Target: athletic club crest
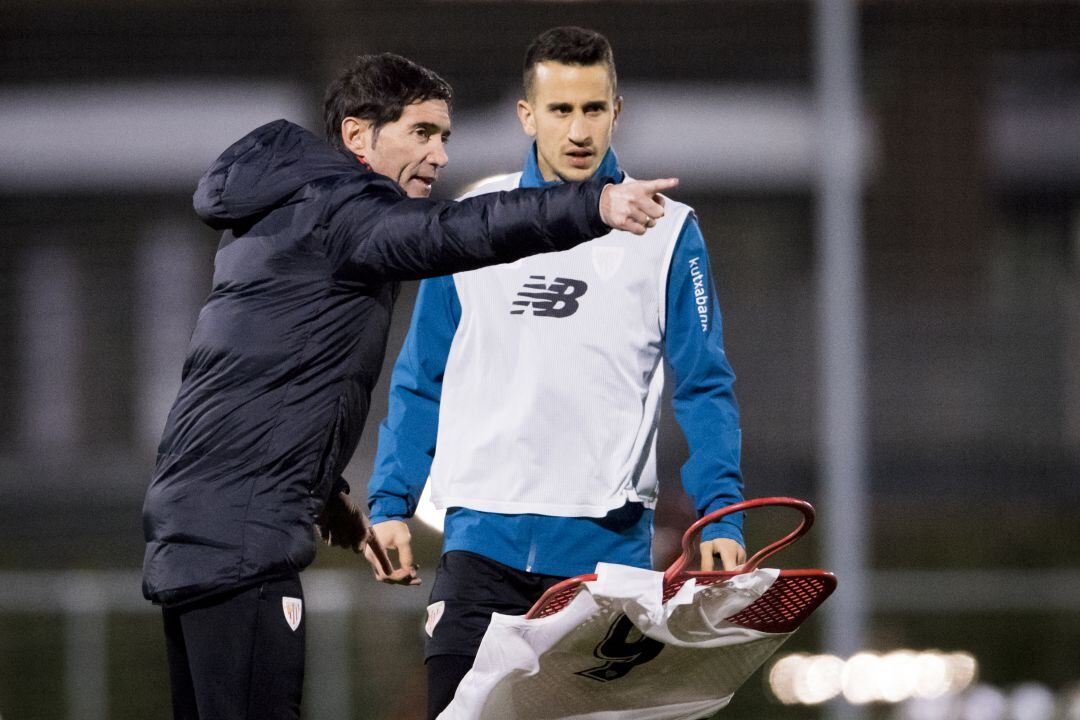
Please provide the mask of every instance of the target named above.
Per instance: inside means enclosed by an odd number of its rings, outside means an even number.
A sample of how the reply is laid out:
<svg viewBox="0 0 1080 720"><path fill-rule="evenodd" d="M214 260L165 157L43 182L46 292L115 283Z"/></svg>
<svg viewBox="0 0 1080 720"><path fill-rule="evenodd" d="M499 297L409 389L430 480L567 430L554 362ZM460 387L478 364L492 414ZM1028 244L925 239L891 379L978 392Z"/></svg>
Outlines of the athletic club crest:
<svg viewBox="0 0 1080 720"><path fill-rule="evenodd" d="M425 630L430 638L432 637L434 629L443 615L445 608L445 601L438 601L428 606L427 611L427 619L425 625Z"/></svg>
<svg viewBox="0 0 1080 720"><path fill-rule="evenodd" d="M283 613L288 624L293 631L297 629L301 621L302 615L302 600L298 598L288 597L283 596L282 601Z"/></svg>
<svg viewBox="0 0 1080 720"><path fill-rule="evenodd" d="M591 248L592 262L594 269L601 279L609 279L614 276L622 264L624 253L623 247L601 246L595 246Z"/></svg>

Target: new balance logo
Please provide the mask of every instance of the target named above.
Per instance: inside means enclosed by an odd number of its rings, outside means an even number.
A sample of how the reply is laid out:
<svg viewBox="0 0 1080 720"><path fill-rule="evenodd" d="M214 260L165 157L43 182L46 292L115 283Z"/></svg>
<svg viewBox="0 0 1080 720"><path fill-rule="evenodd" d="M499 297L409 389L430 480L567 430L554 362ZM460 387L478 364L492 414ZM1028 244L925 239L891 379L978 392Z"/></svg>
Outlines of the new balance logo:
<svg viewBox="0 0 1080 720"><path fill-rule="evenodd" d="M587 284L579 280L557 277L552 284L547 285L545 276L531 275L530 280L541 282L526 283L523 290L518 292L518 300L513 301L513 305L520 309L511 310L511 314L518 315L524 314L527 308L531 308L533 316L563 318L574 314L579 308L578 300L587 290Z"/></svg>

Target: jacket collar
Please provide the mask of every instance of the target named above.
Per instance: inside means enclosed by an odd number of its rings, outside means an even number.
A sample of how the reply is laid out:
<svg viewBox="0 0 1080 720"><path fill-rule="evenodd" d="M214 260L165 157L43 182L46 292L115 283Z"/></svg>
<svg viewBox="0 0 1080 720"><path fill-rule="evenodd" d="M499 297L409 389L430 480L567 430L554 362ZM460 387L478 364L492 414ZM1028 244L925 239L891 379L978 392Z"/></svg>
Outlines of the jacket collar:
<svg viewBox="0 0 1080 720"><path fill-rule="evenodd" d="M519 184L521 188L544 187L558 184L561 180L546 181L540 171L536 155L536 144L534 141L527 153L524 167ZM619 166L618 161L613 149L609 147L594 175L605 175L616 178L621 183L625 175Z"/></svg>

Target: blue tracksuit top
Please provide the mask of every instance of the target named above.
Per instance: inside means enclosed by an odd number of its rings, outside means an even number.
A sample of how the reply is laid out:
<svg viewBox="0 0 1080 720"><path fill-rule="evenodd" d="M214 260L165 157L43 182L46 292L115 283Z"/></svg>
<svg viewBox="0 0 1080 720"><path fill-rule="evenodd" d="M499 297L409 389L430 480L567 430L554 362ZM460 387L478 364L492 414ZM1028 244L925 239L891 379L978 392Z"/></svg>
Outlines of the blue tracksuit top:
<svg viewBox="0 0 1080 720"><path fill-rule="evenodd" d="M690 455L682 470L682 483L700 516L742 499L739 416L732 388L734 377L723 348L721 318L709 268L707 251L696 217L690 214L676 242L667 285L664 355L674 374L674 414L687 439ZM412 517L427 478L435 451L443 375L461 311L452 275L421 281L409 331L391 376L388 417L380 424L374 471L369 484L369 504L372 523ZM447 509L443 552L465 549L522 571L566 577L591 572L599 560L650 569L653 512L639 503L630 503L602 518L548 516L535 514L502 514L457 507ZM742 542L740 513L704 528L702 539L725 537ZM540 173L534 146L528 152L520 187L549 186ZM708 322L702 322L690 272L691 263L702 272L695 277L707 294ZM622 178L614 152L609 150L596 172Z"/></svg>

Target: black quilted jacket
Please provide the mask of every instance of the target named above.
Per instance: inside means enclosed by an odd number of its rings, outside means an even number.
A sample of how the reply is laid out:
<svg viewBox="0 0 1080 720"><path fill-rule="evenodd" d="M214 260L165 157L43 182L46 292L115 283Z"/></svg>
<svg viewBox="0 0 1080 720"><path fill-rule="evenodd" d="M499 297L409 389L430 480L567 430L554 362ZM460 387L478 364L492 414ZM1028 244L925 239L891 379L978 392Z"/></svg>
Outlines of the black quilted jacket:
<svg viewBox="0 0 1080 720"><path fill-rule="evenodd" d="M195 209L207 224L224 231L216 257L212 291L199 315L184 365L181 388L169 415L143 510L146 545L143 587L145 597L162 603L176 602L306 567L316 554L312 525L359 440L384 354L391 313L400 280L444 275L540 252L562 250L609 231L598 215L599 195L606 180L483 196L459 203L407 198L397 185L295 125L282 120L262 126L227 149L202 178L194 197Z"/></svg>

